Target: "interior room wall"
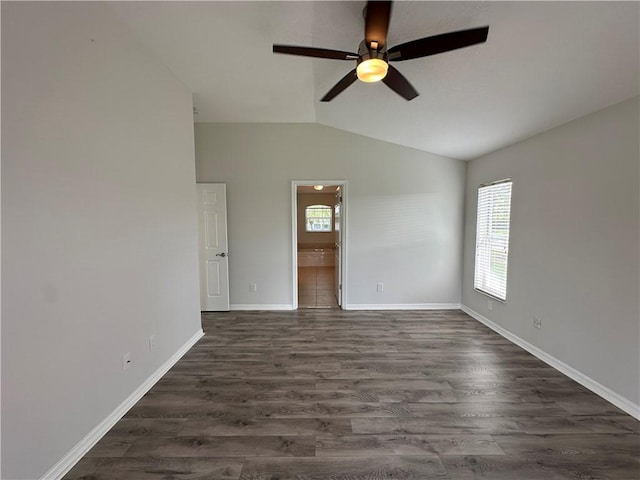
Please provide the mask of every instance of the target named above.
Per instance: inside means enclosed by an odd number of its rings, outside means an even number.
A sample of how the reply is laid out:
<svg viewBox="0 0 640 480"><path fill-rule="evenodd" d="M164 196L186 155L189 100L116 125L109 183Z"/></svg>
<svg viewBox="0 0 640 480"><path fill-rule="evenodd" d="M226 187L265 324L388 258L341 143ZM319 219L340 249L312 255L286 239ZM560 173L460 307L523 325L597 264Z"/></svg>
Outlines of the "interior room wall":
<svg viewBox="0 0 640 480"><path fill-rule="evenodd" d="M307 232L305 224L305 209L311 205L327 205L332 207L335 203L335 193L322 193L318 194L310 193L298 193L297 196L298 209L297 214L297 237L298 245L302 247L321 246L332 247L335 242L335 236L334 232ZM332 226L334 220L333 209L332 211Z"/></svg>
<svg viewBox="0 0 640 480"><path fill-rule="evenodd" d="M292 215L291 180L346 180L347 308L359 306L427 306L436 304L459 305L460 299L464 187L466 163L315 124L237 124L197 123L195 127L196 151L196 177L199 182L223 182L227 183L230 257L230 297L232 305L292 306ZM257 283L257 292L249 293L250 283ZM384 292L376 292L377 282L384 284Z"/></svg>
<svg viewBox="0 0 640 480"><path fill-rule="evenodd" d="M639 401L640 380L639 243L639 144L638 97L561 126L471 162L468 169L467 184L463 287L462 300L464 305L522 339L637 405ZM487 297L473 290L476 225L477 191L478 185L505 178L513 179L510 247L506 304L494 302L490 311ZM542 329L533 328L533 316L540 316Z"/></svg>
<svg viewBox="0 0 640 480"><path fill-rule="evenodd" d="M141 46L105 3L97 2L2 2L2 478L34 480L51 469L200 330L197 277L197 229L191 92ZM132 365L123 372L123 353L130 352ZM155 334L155 347L150 351L148 338Z"/></svg>

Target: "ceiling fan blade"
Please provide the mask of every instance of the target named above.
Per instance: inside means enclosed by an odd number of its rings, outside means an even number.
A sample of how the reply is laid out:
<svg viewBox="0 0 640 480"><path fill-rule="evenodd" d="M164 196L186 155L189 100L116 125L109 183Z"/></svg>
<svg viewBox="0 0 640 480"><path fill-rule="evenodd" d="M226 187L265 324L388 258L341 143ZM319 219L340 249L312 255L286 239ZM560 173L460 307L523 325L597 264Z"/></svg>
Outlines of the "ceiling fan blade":
<svg viewBox="0 0 640 480"><path fill-rule="evenodd" d="M381 50L386 44L392 5L392 1L369 1L366 6L365 15L365 40L367 47L373 41L378 43L378 50Z"/></svg>
<svg viewBox="0 0 640 480"><path fill-rule="evenodd" d="M418 96L419 94L409 82L397 69L390 65L389 64L387 74L382 81L391 89L399 95L409 101Z"/></svg>
<svg viewBox="0 0 640 480"><path fill-rule="evenodd" d="M427 37L398 45L388 49L389 61L400 61L418 58L441 53L485 42L487 38L489 26L453 32Z"/></svg>
<svg viewBox="0 0 640 480"><path fill-rule="evenodd" d="M338 82L321 100L323 102L329 102L357 80L357 76L356 69L353 69Z"/></svg>
<svg viewBox="0 0 640 480"><path fill-rule="evenodd" d="M358 58L358 54L350 52L310 47L285 45L273 44L273 53L277 53L294 55L318 58L336 59L343 60L353 60Z"/></svg>

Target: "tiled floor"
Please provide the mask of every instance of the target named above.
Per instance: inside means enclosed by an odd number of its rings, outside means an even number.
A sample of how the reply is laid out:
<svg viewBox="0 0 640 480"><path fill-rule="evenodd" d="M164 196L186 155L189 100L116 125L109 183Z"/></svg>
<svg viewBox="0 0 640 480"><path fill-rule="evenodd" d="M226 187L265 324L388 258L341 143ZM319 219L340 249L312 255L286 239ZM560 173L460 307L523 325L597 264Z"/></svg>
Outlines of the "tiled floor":
<svg viewBox="0 0 640 480"><path fill-rule="evenodd" d="M298 304L300 308L320 308L324 307L337 308L338 306L335 294L335 267L298 267Z"/></svg>

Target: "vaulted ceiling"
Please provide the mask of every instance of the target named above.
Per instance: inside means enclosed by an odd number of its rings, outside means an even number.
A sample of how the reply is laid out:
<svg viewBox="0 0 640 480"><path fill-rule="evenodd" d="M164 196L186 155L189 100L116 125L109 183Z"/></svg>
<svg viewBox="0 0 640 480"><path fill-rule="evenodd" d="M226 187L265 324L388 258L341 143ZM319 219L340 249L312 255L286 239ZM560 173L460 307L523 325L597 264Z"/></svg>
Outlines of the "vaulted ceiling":
<svg viewBox="0 0 640 480"><path fill-rule="evenodd" d="M304 45L356 52L363 35L363 2L245 2L113 2L112 7L147 47L193 91L197 122L313 122L458 159L473 159L540 132L639 94L639 2L395 2L387 40L390 46L426 36L487 25L491 26L487 42L460 50L394 64L421 94L409 103L380 83L366 84L358 81L331 102L321 103L320 98L355 65L355 61L315 59L272 54L272 43Z"/></svg>

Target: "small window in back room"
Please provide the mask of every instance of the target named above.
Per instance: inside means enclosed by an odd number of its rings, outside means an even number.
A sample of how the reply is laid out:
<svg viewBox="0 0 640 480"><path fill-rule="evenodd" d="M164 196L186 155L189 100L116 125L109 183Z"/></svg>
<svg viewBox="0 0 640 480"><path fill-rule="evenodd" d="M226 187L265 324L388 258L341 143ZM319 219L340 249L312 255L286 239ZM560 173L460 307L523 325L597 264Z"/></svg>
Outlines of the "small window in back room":
<svg viewBox="0 0 640 480"><path fill-rule="evenodd" d="M325 205L311 205L305 208L305 223L307 232L332 232L332 207Z"/></svg>
<svg viewBox="0 0 640 480"><path fill-rule="evenodd" d="M512 180L505 180L481 186L478 190L475 271L474 280L474 289L502 301L506 301L507 285L507 271L509 247L510 219L510 211L512 184Z"/></svg>

